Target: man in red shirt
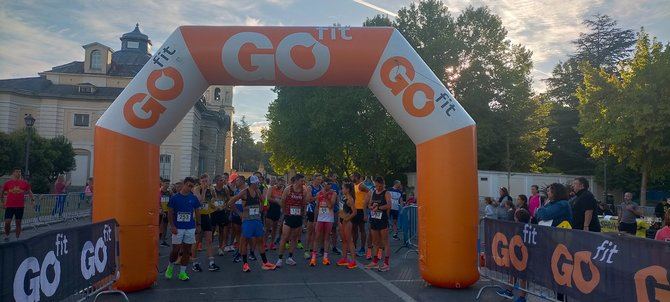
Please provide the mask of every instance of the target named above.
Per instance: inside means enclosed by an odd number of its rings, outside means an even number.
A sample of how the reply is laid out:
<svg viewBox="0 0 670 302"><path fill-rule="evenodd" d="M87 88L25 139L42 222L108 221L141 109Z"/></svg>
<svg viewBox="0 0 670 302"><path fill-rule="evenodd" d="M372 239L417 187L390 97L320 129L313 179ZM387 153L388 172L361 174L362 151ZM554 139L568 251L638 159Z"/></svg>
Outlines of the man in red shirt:
<svg viewBox="0 0 670 302"><path fill-rule="evenodd" d="M13 170L11 179L4 183L0 197L0 208L5 207L4 223L5 241L9 241L9 237L11 222L13 218L15 219L16 231L15 229L16 238L19 238L21 231L21 222L24 211L24 195L27 193L30 197L31 203L34 207L35 201L29 183L21 178L21 170L17 168Z"/></svg>

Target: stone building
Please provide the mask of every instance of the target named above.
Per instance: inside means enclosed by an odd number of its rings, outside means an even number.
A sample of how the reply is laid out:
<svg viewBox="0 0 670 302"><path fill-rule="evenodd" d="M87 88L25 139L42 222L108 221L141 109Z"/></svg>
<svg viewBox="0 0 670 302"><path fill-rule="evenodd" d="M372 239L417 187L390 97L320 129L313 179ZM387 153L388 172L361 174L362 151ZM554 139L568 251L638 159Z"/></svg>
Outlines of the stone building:
<svg viewBox="0 0 670 302"><path fill-rule="evenodd" d="M0 131L7 133L24 127L23 117L29 113L36 119L35 128L38 134L48 138L63 135L71 141L76 153L76 169L68 174L73 186L83 186L88 177L92 176L94 147L93 142L93 129L97 120L135 75L151 57L151 41L136 25L135 29L121 36L121 49L116 51L110 47L97 42L84 45L84 61L75 61L41 72L35 77L0 80ZM233 91L232 86L210 86L160 147L160 176L175 181L184 177L205 172L213 174L231 170L232 165L232 117L234 110L232 105Z"/></svg>

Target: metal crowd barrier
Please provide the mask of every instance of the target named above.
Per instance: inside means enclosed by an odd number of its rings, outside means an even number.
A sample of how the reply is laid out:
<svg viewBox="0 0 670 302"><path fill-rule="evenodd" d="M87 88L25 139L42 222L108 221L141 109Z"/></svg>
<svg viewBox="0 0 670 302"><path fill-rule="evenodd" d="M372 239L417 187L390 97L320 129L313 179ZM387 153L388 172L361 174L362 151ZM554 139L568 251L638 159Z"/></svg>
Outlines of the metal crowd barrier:
<svg viewBox="0 0 670 302"><path fill-rule="evenodd" d="M402 238L403 244L397 249L395 253L397 253L404 248L408 249L405 254L406 258L408 254L413 252L418 254L418 245L414 242L417 242L418 238L418 207L415 205L409 205L402 208L399 215L399 226L402 231Z"/></svg>
<svg viewBox="0 0 670 302"><path fill-rule="evenodd" d="M92 200L80 192L72 192L65 194L35 194L35 206L30 203L29 195L25 196L25 208L22 223L22 229L32 228L36 228L52 224L66 221L77 220L91 215ZM0 211L0 215L4 216L5 209L3 207Z"/></svg>
<svg viewBox="0 0 670 302"><path fill-rule="evenodd" d="M527 295L531 295L548 301L557 302L561 302L556 292L534 283L530 280L522 280L513 278L512 276L502 271L492 270L485 267L484 259L484 255L486 248L483 238L483 219L480 219L479 223L480 237L479 235L478 253L480 256L478 270L482 279L486 279L494 282L494 284L482 286L475 297L475 301L479 301L484 291L488 289L508 290L525 292ZM525 282L525 285L522 286L521 282Z"/></svg>

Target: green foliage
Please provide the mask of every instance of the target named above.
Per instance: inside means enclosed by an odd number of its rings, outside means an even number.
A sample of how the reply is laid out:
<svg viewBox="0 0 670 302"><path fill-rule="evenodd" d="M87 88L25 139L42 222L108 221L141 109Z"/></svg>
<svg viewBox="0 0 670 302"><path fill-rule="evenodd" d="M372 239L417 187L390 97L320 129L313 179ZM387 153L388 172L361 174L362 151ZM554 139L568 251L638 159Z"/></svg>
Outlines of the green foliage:
<svg viewBox="0 0 670 302"><path fill-rule="evenodd" d="M641 202L645 202L645 194L648 177L662 175L670 169L670 123L666 122L670 119L670 48L655 41L651 42L648 35L643 30L639 35L634 56L631 60L622 62L622 68L620 74L607 72L605 68L596 69L585 63L582 67L584 78L584 86L576 91L580 102L579 110L580 114L579 131L584 134L582 141L590 150L593 156L600 157L606 154L613 154L619 162L636 171L642 175L641 188Z"/></svg>
<svg viewBox="0 0 670 302"><path fill-rule="evenodd" d="M263 164L267 172L273 173L272 168L269 163L269 154L265 152L264 144L261 142L256 142L253 140L251 131L249 125L243 116L242 121L233 123L233 168L239 171L257 171L261 163Z"/></svg>
<svg viewBox="0 0 670 302"><path fill-rule="evenodd" d="M51 185L59 174L69 172L75 168L74 151L71 144L66 138L61 136L49 139L41 137L33 131L27 131L23 129L8 134L0 133L0 174L7 175L13 168L24 168L25 163L26 142L29 136L31 141L30 148L29 166L30 176L29 180L35 193L49 193Z"/></svg>

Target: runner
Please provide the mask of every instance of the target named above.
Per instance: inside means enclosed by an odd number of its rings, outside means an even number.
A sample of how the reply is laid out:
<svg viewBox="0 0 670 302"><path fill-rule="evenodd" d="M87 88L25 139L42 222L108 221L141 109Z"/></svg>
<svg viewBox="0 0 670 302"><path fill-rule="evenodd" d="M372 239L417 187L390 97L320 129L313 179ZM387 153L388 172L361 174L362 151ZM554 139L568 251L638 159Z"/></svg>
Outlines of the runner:
<svg viewBox="0 0 670 302"><path fill-rule="evenodd" d="M297 265L293 258L293 253L297 245L297 239L300 237L302 224L304 217L304 209L306 204L309 199L310 193L305 189L304 175L298 174L293 177L293 184L284 190L282 197L282 207L284 215L284 223L279 246L278 257L276 264L277 268L283 266L283 254L285 249L287 249L286 244L288 240L292 243L288 246L289 252L289 256L285 263L289 265Z"/></svg>
<svg viewBox="0 0 670 302"><path fill-rule="evenodd" d="M268 202L268 209L265 221L266 232L271 236L268 237L267 246L272 250L276 250L275 240L276 240L279 227L279 220L281 216L281 200L285 187L285 183L284 179L276 179L276 184L274 185L268 190L265 198Z"/></svg>
<svg viewBox="0 0 670 302"><path fill-rule="evenodd" d="M215 210L211 214L212 222L214 227L218 232L219 239L218 252L218 256L223 256L225 252L229 252L234 250L231 245L228 245L228 242L230 230L230 209L227 204L231 196L231 191L227 185L228 181L228 174L224 173L223 175L216 175L214 179L215 185L213 193L214 193L214 204Z"/></svg>
<svg viewBox="0 0 670 302"><path fill-rule="evenodd" d="M184 282L190 279L186 271L187 266L190 258L191 248L195 241L195 237L196 231L200 232L199 210L200 204L196 196L192 194L192 190L195 184L195 180L190 177L186 177L183 182L180 191L171 197L168 206L168 218L170 230L172 234L172 250L169 257L169 263L165 273L165 277L170 280L173 276L173 270L175 265L180 264L180 271L177 277ZM181 262L177 262L181 253Z"/></svg>
<svg viewBox="0 0 670 302"><path fill-rule="evenodd" d="M196 186L193 190L194 195L197 197L201 205L200 212L200 220L202 232L201 232L196 236L198 245L201 245L204 240L205 247L207 256L209 261L208 270L211 271L218 271L220 268L215 264L214 249L212 242L212 237L213 227L212 220L210 215L215 208L214 201L214 193L211 187L208 174L205 173L200 176L200 185ZM199 259L198 261L196 247L199 251L200 246L194 246L193 256L195 254L195 259L193 263L193 270L199 272L203 271L202 270Z"/></svg>
<svg viewBox="0 0 670 302"><path fill-rule="evenodd" d="M368 269L378 268L382 272L390 270L389 260L390 256L388 227L389 223L388 218L388 213L391 207L392 200L390 192L387 191L384 186L384 178L377 176L374 181L375 188L372 194L371 201L369 207L371 211L370 231L374 247L372 262L365 266ZM382 249L386 251L384 262L380 267L378 263Z"/></svg>
<svg viewBox="0 0 670 302"><path fill-rule="evenodd" d="M356 216L351 220L353 229L352 237L355 245L360 236L360 248L357 254L360 258L365 255L366 238L367 239L365 226L367 219L365 212L370 198L371 192L363 183L362 175L356 171L352 175L352 180L354 183Z"/></svg>
<svg viewBox="0 0 670 302"><path fill-rule="evenodd" d="M323 188L316 196L316 208L317 216L315 228L315 239L313 243L310 263L308 264L311 266L315 266L317 257L316 252L323 248L323 254L322 265L330 265L330 261L328 257L330 234L335 215L334 212L334 206L336 202L337 195L335 191L332 190L332 185L330 180L327 180L324 184Z"/></svg>
<svg viewBox="0 0 670 302"><path fill-rule="evenodd" d="M334 211L335 217L338 217L339 210L341 209L342 200L343 196L342 197L340 186L337 180L337 174L329 173L328 178L331 182L332 190L336 192L337 197L336 198L336 202L334 207ZM331 252L337 255L341 255L341 251L337 248L338 238L338 228L339 222L338 224L336 220L330 233L330 237L332 248Z"/></svg>
<svg viewBox="0 0 670 302"><path fill-rule="evenodd" d="M259 189L260 178L252 175L249 179L249 187L242 191L231 199L235 201L242 200L242 234L240 243L240 247L243 263L242 272L252 272L248 263L247 250L247 244L250 244L252 250L257 246L260 250L260 254L262 261L262 270L273 270L276 268L275 264L268 262L263 244L264 238L263 224L261 218L261 193Z"/></svg>
<svg viewBox="0 0 670 302"><path fill-rule="evenodd" d="M342 241L342 258L337 263L338 266L346 266L350 269L356 268L357 266L355 258L356 254L355 245L353 239L353 228L352 219L356 216L356 212L354 211L355 205L355 191L353 183L344 183L342 189L344 197L339 215L340 228ZM350 256L350 258L346 257Z"/></svg>
<svg viewBox="0 0 670 302"><path fill-rule="evenodd" d="M390 214L392 220L393 238L397 240L399 239L398 234L398 219L400 210L403 205L403 201L402 196L403 194L401 182L400 180L395 180L392 188L388 190L390 192L392 200L392 204Z"/></svg>
<svg viewBox="0 0 670 302"><path fill-rule="evenodd" d="M312 181L308 188L311 192L311 197L307 206L306 214L307 216L306 220L307 220L306 226L307 232L307 246L312 248L314 243L315 237L315 231L314 227L316 202L316 196L323 188L322 184L323 180L323 176L317 172L313 177ZM307 248L304 253L305 259L310 259L313 250L308 251Z"/></svg>
<svg viewBox="0 0 670 302"><path fill-rule="evenodd" d="M170 181L169 179L161 179L161 183L159 195L160 197L160 209L161 213L160 215L159 238L161 242L159 246L165 247L169 247L169 245L166 241L168 221L168 205L170 198L172 194L171 190L169 189Z"/></svg>
<svg viewBox="0 0 670 302"><path fill-rule="evenodd" d="M11 179L5 182L1 193L0 194L0 208L5 208L4 221L4 241L9 241L9 235L11 228L11 222L13 218L15 222L15 232L16 238L18 241L22 230L21 223L24 212L25 202L25 194L28 193L31 201L31 206L35 207L35 200L30 184L21 178L21 171L19 168L15 168L12 172Z"/></svg>
<svg viewBox="0 0 670 302"><path fill-rule="evenodd" d="M239 251L239 245L240 241L242 220L240 216L243 210L242 204L242 200L233 200L231 199L228 203L228 207L232 208L231 209L232 235L234 241L234 245L237 245L237 249L233 257L233 262L237 263L241 262L241 255ZM237 195L247 187L244 176L236 176L238 177L234 180L233 195Z"/></svg>

